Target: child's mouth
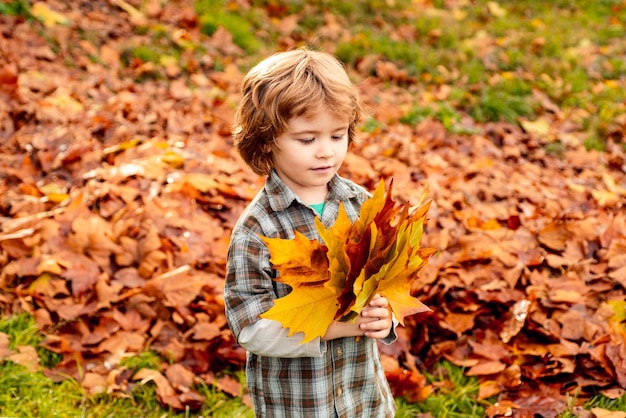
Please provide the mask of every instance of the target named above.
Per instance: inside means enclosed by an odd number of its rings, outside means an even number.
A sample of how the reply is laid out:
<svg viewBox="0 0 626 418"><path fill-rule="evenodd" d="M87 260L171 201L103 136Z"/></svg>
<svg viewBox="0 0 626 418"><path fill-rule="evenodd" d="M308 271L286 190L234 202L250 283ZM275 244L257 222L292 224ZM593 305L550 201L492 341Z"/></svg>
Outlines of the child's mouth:
<svg viewBox="0 0 626 418"><path fill-rule="evenodd" d="M323 172L330 171L332 168L332 166L326 166L322 167L319 167L311 169L315 172Z"/></svg>

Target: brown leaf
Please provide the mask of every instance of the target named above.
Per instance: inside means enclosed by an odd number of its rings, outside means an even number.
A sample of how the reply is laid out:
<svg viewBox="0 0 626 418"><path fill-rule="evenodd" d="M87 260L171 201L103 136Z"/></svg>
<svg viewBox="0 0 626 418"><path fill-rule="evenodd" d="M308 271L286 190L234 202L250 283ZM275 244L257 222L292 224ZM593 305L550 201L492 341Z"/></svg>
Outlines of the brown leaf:
<svg viewBox="0 0 626 418"><path fill-rule="evenodd" d="M592 408L591 409L591 413L592 412L595 418L626 418L626 412L614 411L596 407Z"/></svg>
<svg viewBox="0 0 626 418"><path fill-rule="evenodd" d="M557 398L541 395L534 395L516 399L515 404L517 405L516 414L522 417L533 417L538 414L543 417L548 418L556 418L565 411L566 407L565 402Z"/></svg>
<svg viewBox="0 0 626 418"><path fill-rule="evenodd" d="M212 384L220 390L234 397L237 397L241 395L242 389L241 385L239 381L233 377L229 375L224 375L216 379L213 374L209 374L204 378L208 383Z"/></svg>
<svg viewBox="0 0 626 418"><path fill-rule="evenodd" d="M175 390L165 376L157 370L142 368L135 373L132 380L139 381L142 385L151 382L156 383L156 392L157 396L163 403L176 409L182 409L182 403L178 400L177 395Z"/></svg>
<svg viewBox="0 0 626 418"><path fill-rule="evenodd" d="M34 280L28 288L29 292L50 298L69 296L70 292L68 288L68 284L67 280L44 273Z"/></svg>
<svg viewBox="0 0 626 418"><path fill-rule="evenodd" d="M489 375L498 373L503 371L507 366L499 361L480 361L479 363L471 367L466 371L466 375L470 376Z"/></svg>
<svg viewBox="0 0 626 418"><path fill-rule="evenodd" d="M28 369L29 371L34 372L38 371L40 367L40 360L38 355L34 347L30 346L16 346L17 352L12 353L5 356L5 360L11 361L21 365Z"/></svg>
<svg viewBox="0 0 626 418"><path fill-rule="evenodd" d="M118 283L109 284L108 280L106 275L101 274L98 279L96 283L95 289L98 301L97 305L98 309L106 308L110 308L113 303L117 302L121 291L124 286Z"/></svg>
<svg viewBox="0 0 626 418"><path fill-rule="evenodd" d="M606 346L606 355L610 360L615 371L616 378L619 384L622 388L626 387L626 344L623 342L619 343L613 343Z"/></svg>
<svg viewBox="0 0 626 418"><path fill-rule="evenodd" d="M165 375L170 383L173 387L175 389L182 392L189 392L194 383L195 379L195 374L190 370L186 368L180 364L174 364L166 368Z"/></svg>
<svg viewBox="0 0 626 418"><path fill-rule="evenodd" d="M452 329L459 335L473 328L475 324L475 319L478 313L454 313L453 312L445 314L445 321L449 326Z"/></svg>
<svg viewBox="0 0 626 418"><path fill-rule="evenodd" d="M0 90L7 92L15 92L17 89L17 85L18 79L16 63L10 63L4 64L0 67Z"/></svg>
<svg viewBox="0 0 626 418"><path fill-rule="evenodd" d="M509 416L513 414L513 411L519 407L516 403L507 400L503 400L496 403L487 407L485 412L489 418L500 417L505 416Z"/></svg>
<svg viewBox="0 0 626 418"><path fill-rule="evenodd" d="M220 326L214 323L201 322L193 326L191 330L191 335L194 340L204 340L209 341L221 336L221 331Z"/></svg>
<svg viewBox="0 0 626 418"><path fill-rule="evenodd" d="M402 368L397 368L394 370L385 372L386 377L392 389L394 396L404 398L409 402L415 403L424 401L433 391L432 385L428 384L426 377L416 370L409 370Z"/></svg>
<svg viewBox="0 0 626 418"><path fill-rule="evenodd" d="M101 343L93 351L97 353L108 352L119 356L126 353L139 353L145 348L146 338L145 336L135 332L123 331L118 331L106 339Z"/></svg>
<svg viewBox="0 0 626 418"><path fill-rule="evenodd" d="M118 309L114 309L111 314L112 319L116 321L123 330L128 331L138 331L142 333L146 331L150 325L150 323L147 319L143 318L139 312L135 308L129 307L123 312Z"/></svg>
<svg viewBox="0 0 626 418"><path fill-rule="evenodd" d="M108 385L106 377L98 373L86 372L81 382L82 387L91 395L95 395L97 394L104 393L107 389Z"/></svg>
<svg viewBox="0 0 626 418"><path fill-rule="evenodd" d="M530 300L524 299L517 302L513 305L509 319L504 323L502 331L500 333L500 337L505 344L508 343L523 329L531 304Z"/></svg>
<svg viewBox="0 0 626 418"><path fill-rule="evenodd" d="M9 347L10 342L9 335L2 332L0 332L0 361L12 354L12 351Z"/></svg>
<svg viewBox="0 0 626 418"><path fill-rule="evenodd" d="M570 234L562 224L553 223L549 223L541 230L538 236L538 239L540 243L553 250L560 251L564 250Z"/></svg>
<svg viewBox="0 0 626 418"><path fill-rule="evenodd" d="M145 287L146 293L150 295L155 294L163 298L166 305L178 308L185 307L198 297L200 290L211 281L210 276L202 272L190 270L189 266L182 266L182 267L152 279L147 282Z"/></svg>
<svg viewBox="0 0 626 418"><path fill-rule="evenodd" d="M62 277L70 281L71 285L72 296L80 296L96 284L100 275L100 269L96 263L90 258L82 254L67 251L57 255L58 259L58 263L64 266L65 270L62 274Z"/></svg>

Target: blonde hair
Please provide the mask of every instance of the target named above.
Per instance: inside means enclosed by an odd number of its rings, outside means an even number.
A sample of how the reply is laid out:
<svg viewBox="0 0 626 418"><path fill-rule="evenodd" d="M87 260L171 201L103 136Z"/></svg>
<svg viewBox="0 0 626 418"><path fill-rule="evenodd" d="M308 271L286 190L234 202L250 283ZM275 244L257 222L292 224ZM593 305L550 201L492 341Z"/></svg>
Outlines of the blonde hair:
<svg viewBox="0 0 626 418"><path fill-rule="evenodd" d="M299 49L275 54L262 61L250 70L243 80L241 90L242 98L235 115L233 130L233 143L244 160L256 174L268 175L273 166L271 154L267 150L270 143L284 132L290 119L314 114L323 106L334 115L349 122L348 139L350 144L355 138L356 127L365 111L356 87L350 80L342 63L335 57L327 53L305 49Z"/></svg>

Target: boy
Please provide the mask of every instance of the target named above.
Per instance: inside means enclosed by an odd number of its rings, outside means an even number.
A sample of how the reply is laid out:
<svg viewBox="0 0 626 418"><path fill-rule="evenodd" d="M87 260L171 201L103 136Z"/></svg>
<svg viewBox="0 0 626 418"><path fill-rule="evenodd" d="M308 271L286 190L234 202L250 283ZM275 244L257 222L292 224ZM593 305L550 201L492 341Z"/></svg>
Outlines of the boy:
<svg viewBox="0 0 626 418"><path fill-rule="evenodd" d="M353 223L358 216L362 203L370 196L364 188L337 175L363 112L363 105L342 64L334 57L326 53L301 49L275 54L255 66L243 80L241 101L235 117L234 144L245 162L258 174L268 176L265 186L245 210L233 230L228 253L225 292L226 313L230 327L239 344L247 350L247 383L257 417L393 417L395 404L380 361L376 340L389 344L397 339L387 299L377 295L354 323L333 322L321 338L302 344L303 333L295 333L288 338L288 331L279 322L258 317L273 306L273 301L289 293L289 286L272 280L278 275L269 262L270 253L259 236L292 239L296 229L309 238L321 241L314 224L317 215L328 228L335 222L341 201Z"/></svg>

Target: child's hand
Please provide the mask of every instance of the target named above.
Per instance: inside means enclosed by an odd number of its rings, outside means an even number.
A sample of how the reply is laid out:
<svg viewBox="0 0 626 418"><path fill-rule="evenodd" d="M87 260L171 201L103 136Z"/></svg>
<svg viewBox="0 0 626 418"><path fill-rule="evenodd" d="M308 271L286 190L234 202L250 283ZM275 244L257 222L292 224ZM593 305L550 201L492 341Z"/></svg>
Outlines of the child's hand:
<svg viewBox="0 0 626 418"><path fill-rule="evenodd" d="M333 321L322 338L324 340L331 340L337 338L354 336L358 337L363 335L372 338L382 339L389 335L393 322L387 299L379 295L375 295L375 297L370 301L369 305L363 308L360 315L355 322L345 322Z"/></svg>
<svg viewBox="0 0 626 418"><path fill-rule="evenodd" d="M393 324L391 312L389 308L389 304L387 299L378 294L370 301L368 306L364 307L361 312L361 317L356 321L359 325L359 327L364 333L364 335L371 338L382 339L388 336L391 330Z"/></svg>

